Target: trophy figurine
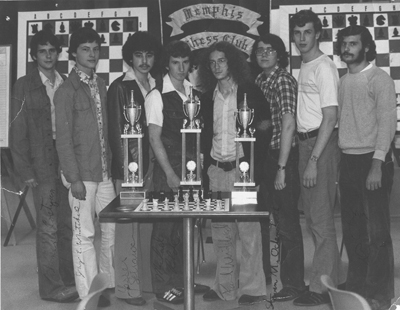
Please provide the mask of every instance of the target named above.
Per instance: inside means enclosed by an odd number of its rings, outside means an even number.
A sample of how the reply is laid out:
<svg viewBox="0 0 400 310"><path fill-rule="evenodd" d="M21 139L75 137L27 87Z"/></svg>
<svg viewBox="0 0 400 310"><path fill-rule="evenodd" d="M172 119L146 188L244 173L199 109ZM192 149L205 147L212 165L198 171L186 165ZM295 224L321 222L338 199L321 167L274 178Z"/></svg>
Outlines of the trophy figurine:
<svg viewBox="0 0 400 310"><path fill-rule="evenodd" d="M189 124L188 128L191 129L199 129L200 127L200 122L196 119L195 119L199 113L200 109L200 102L198 98L197 97L193 98L193 89L194 88L190 87L190 93L189 97L187 101L183 102L183 109L184 113L189 120ZM186 122L185 121L182 128L186 128Z"/></svg>
<svg viewBox="0 0 400 310"><path fill-rule="evenodd" d="M139 178L137 174L138 168L139 167L137 163L136 162L132 162L128 164L128 169L130 172L127 182L130 183L138 183Z"/></svg>
<svg viewBox="0 0 400 310"><path fill-rule="evenodd" d="M242 162L241 162L239 166L239 170L241 171L240 180L243 183L249 183L250 181L249 175L248 172L250 167L248 163L244 161Z"/></svg>
<svg viewBox="0 0 400 310"><path fill-rule="evenodd" d="M140 118L141 114L141 106L136 104L134 100L134 95L133 90L131 90L131 94L130 103L125 106L124 107L124 116L126 120L129 124L129 129L125 129L127 135L128 134L140 134L141 132L141 127L139 123L138 122Z"/></svg>
<svg viewBox="0 0 400 310"><path fill-rule="evenodd" d="M187 181L192 182L194 182L196 179L196 174L193 173L194 170L195 172L196 167L196 163L193 161L188 161L186 167L189 171L189 174L187 174Z"/></svg>
<svg viewBox="0 0 400 310"><path fill-rule="evenodd" d="M235 113L239 124L242 126L243 130L242 138L247 138L248 136L247 131L248 127L252 124L254 117L254 109L250 109L247 104L247 99L246 94L245 92L244 97L243 107L239 109Z"/></svg>

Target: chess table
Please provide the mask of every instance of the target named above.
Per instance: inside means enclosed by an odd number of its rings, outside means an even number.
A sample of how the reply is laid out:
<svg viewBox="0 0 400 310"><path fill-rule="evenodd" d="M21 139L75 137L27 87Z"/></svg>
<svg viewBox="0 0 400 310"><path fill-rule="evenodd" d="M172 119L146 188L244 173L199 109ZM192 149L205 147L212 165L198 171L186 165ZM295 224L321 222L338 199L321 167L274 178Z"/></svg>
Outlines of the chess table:
<svg viewBox="0 0 400 310"><path fill-rule="evenodd" d="M254 218L255 222L261 217L268 217L270 212L260 211L256 211L253 205L230 206L222 211L209 210L198 210L194 209L178 211L171 210L165 212L162 207L157 212L150 209L147 211L137 210L142 201L138 200L137 203L126 205L121 205L119 196L117 196L109 205L100 212L99 217L105 220L120 220L133 221L143 219L170 218L181 218L183 221L183 236L184 258L184 310L195 310L194 297L194 242L193 233L194 219L199 218L224 219L249 219ZM224 202L231 201L231 192L224 192L221 196Z"/></svg>

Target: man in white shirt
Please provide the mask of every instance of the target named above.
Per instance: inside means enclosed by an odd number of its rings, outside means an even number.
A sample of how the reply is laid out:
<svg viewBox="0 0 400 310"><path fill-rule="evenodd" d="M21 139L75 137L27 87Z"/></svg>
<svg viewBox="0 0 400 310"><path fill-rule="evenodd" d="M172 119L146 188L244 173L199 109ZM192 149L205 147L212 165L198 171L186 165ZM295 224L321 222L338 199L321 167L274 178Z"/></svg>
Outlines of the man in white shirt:
<svg viewBox="0 0 400 310"><path fill-rule="evenodd" d="M334 220L334 211L340 152L337 144L338 138L338 133L336 128L338 104L337 97L338 82L339 78L337 70L331 59L320 50L318 41L320 37L322 27L321 22L317 15L310 10L302 10L294 15L290 20L290 28L292 37L302 57L302 63L298 81L297 129L299 140L299 170L301 185L301 200L308 227L312 233L315 249L310 280L309 291L299 292L294 301L294 305L303 306L314 306L330 302L329 295L320 280L320 276L325 274L331 277L336 286L339 282L339 274L341 263L337 244Z"/></svg>

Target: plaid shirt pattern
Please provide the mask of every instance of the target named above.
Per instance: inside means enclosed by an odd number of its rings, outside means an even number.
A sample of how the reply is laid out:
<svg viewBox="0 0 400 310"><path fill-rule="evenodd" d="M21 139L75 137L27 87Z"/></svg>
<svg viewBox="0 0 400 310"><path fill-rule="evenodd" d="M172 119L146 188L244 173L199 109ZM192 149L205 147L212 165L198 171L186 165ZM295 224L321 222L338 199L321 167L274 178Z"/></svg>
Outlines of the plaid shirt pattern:
<svg viewBox="0 0 400 310"><path fill-rule="evenodd" d="M294 117L296 115L297 95L298 87L296 79L284 69L276 66L270 74L267 77L264 72L261 73L257 76L256 81L257 86L259 86L270 105L271 114L273 129L273 133L270 145L270 149L280 149L280 140L282 129L282 116L287 113L291 113ZM292 148L297 143L294 136L292 142Z"/></svg>
<svg viewBox="0 0 400 310"><path fill-rule="evenodd" d="M85 73L80 70L75 66L74 69L80 78L82 82L88 85L91 93L91 97L92 97L96 104L96 111L97 121L100 139L100 143L102 154L101 153L102 168L103 180L107 180L108 178L107 164L106 155L106 149L104 135L103 124L102 109L101 102L100 93L97 82L97 75L94 71L92 79Z"/></svg>

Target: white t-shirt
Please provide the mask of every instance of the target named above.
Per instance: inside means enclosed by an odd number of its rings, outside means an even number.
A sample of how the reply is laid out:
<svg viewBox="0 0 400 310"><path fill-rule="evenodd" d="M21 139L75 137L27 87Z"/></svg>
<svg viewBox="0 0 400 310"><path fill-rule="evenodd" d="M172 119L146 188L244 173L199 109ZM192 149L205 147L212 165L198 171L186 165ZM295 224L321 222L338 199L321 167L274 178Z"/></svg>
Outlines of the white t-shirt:
<svg viewBox="0 0 400 310"><path fill-rule="evenodd" d="M151 124L149 123L157 125L161 127L163 126L163 102L162 97L160 93L157 89L153 89L147 96L145 100L145 105L147 125ZM166 93L176 91L182 99L182 101L185 101L189 98L185 95L190 93L190 88L192 85L188 80L184 80L183 84L185 89L185 94L183 94L177 90L176 90L171 81L169 74L166 74L163 79L163 87L162 94Z"/></svg>
<svg viewBox="0 0 400 310"><path fill-rule="evenodd" d="M339 77L337 69L334 63L327 55L324 54L319 57L307 63L302 62L298 80L298 95L297 118L297 131L302 132L308 132L319 128L323 118L322 109L329 106L338 106L338 87Z"/></svg>

